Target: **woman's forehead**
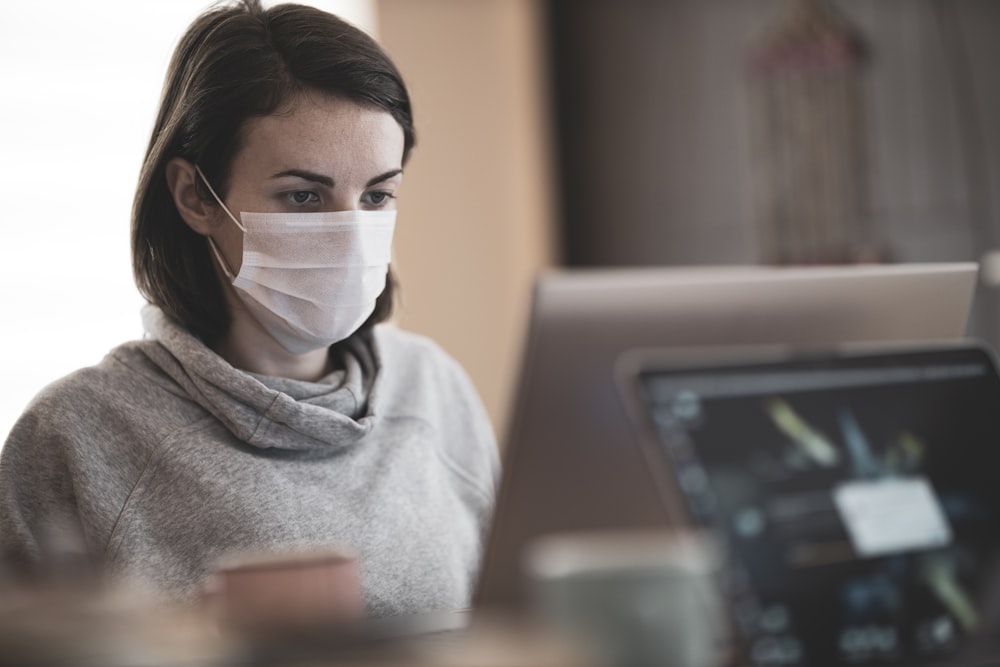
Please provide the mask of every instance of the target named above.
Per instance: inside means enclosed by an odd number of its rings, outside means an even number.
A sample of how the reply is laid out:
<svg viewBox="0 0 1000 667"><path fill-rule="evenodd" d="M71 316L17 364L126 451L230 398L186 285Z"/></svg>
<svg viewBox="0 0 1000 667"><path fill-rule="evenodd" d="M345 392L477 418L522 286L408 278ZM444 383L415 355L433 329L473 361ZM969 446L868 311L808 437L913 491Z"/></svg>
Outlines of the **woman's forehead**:
<svg viewBox="0 0 1000 667"><path fill-rule="evenodd" d="M329 96L305 96L276 114L248 119L243 129L241 147L234 159L234 168L247 160L264 169L277 167L319 170L334 169L339 173L355 169L365 172L374 169L384 171L400 166L404 145L403 130L393 116L384 110Z"/></svg>

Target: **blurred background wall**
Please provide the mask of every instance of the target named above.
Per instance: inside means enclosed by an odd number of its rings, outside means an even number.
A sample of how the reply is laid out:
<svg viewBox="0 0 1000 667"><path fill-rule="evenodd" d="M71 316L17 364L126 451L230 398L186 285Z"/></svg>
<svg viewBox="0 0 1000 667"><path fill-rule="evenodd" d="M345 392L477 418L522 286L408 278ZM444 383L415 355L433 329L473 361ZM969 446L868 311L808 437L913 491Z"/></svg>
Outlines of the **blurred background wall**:
<svg viewBox="0 0 1000 667"><path fill-rule="evenodd" d="M572 264L673 264L759 261L759 251L751 217L753 207L747 53L787 0L613 0L556 0L552 3L558 72L567 259ZM977 220L985 207L993 216L1000 207L1000 189L994 187L1000 168L1000 3L983 0L841 0L833 4L860 29L870 51L863 78L868 139L870 201L867 213L873 231L896 260L966 259L984 250L975 246L978 225L996 226L997 220Z"/></svg>
<svg viewBox="0 0 1000 667"><path fill-rule="evenodd" d="M380 40L400 67L411 92L419 141L406 173L395 246L395 264L402 286L398 321L402 327L430 335L460 361L473 378L501 438L506 425L513 388L520 365L521 342L526 328L531 284L537 270L555 262L558 254L554 225L557 196L553 171L549 108L551 100L543 5L535 0L377 0Z"/></svg>

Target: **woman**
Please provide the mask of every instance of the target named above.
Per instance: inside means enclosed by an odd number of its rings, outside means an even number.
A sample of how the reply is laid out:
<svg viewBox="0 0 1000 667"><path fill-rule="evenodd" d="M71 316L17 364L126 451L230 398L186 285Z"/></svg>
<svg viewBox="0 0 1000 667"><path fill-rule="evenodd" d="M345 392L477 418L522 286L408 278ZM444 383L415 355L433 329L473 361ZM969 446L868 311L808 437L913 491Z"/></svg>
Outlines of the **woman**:
<svg viewBox="0 0 1000 667"><path fill-rule="evenodd" d="M294 4L263 10L257 0L244 0L235 6L212 9L192 23L173 56L135 198L132 229L133 266L138 287L150 303L143 311L146 339L117 347L97 366L79 371L42 390L13 428L0 457L0 545L8 562L37 567L52 555L51 526L75 533L113 576L140 580L175 600L197 596L214 564L228 553L346 545L359 555L367 611L373 616L463 607L468 603L493 502L497 455L489 422L470 382L455 362L427 340L381 325L392 309L393 283L388 267L397 193L414 137L408 93L393 63L369 37L330 14Z"/></svg>

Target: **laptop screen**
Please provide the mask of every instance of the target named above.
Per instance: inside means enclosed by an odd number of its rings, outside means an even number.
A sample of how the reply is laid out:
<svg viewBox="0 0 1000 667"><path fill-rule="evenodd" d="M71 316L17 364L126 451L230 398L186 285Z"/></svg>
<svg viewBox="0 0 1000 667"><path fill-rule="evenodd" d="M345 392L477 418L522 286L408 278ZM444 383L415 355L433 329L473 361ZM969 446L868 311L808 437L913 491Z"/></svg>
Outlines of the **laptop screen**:
<svg viewBox="0 0 1000 667"><path fill-rule="evenodd" d="M694 524L716 529L730 556L722 584L728 598L746 662L753 665L980 664L976 661L1000 654L1000 383L990 356L978 347L958 348L665 369L647 365L638 374L639 395L670 477Z"/></svg>

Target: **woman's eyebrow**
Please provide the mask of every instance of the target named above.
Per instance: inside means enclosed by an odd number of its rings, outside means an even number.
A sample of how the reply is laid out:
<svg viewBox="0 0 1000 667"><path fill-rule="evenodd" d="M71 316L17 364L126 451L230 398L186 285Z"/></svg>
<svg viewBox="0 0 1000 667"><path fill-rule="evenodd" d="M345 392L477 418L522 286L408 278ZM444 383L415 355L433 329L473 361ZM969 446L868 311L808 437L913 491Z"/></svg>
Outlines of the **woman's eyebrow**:
<svg viewBox="0 0 1000 667"><path fill-rule="evenodd" d="M310 171L298 169L290 169L274 174L271 178L278 178L291 176L318 183L328 187L334 187L334 181L330 177ZM367 182L366 187L370 187L376 184L383 182L403 173L403 169L395 169L384 173L371 179Z"/></svg>
<svg viewBox="0 0 1000 667"><path fill-rule="evenodd" d="M367 182L366 187L370 187L374 185L390 179L397 175L402 174L403 170L401 169L395 169L375 177Z"/></svg>
<svg viewBox="0 0 1000 667"><path fill-rule="evenodd" d="M335 185L332 178L313 172L297 169L290 169L274 174L271 178L278 178L288 176L292 176L318 183L331 188Z"/></svg>

